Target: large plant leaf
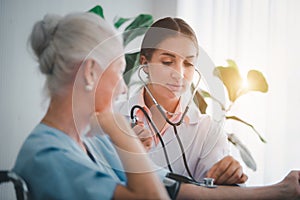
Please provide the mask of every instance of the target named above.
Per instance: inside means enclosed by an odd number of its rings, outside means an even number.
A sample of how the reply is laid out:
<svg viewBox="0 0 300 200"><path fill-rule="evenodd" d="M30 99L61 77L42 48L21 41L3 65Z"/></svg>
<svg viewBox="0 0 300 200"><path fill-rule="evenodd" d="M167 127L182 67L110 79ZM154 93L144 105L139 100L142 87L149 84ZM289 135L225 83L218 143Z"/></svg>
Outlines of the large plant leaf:
<svg viewBox="0 0 300 200"><path fill-rule="evenodd" d="M153 23L153 18L151 15L145 14L141 14L135 18L133 22L128 25L125 29L125 31L123 34L124 45L126 46L128 43L137 37L144 34L149 26Z"/></svg>
<svg viewBox="0 0 300 200"><path fill-rule="evenodd" d="M118 17L114 23L114 25L117 29L118 28L124 24L126 22L132 19L133 18L124 18L120 17L119 19Z"/></svg>
<svg viewBox="0 0 300 200"><path fill-rule="evenodd" d="M127 30L132 30L138 28L145 27L149 27L153 22L153 17L151 15L147 14L141 14L137 16L132 23L131 23L124 29Z"/></svg>
<svg viewBox="0 0 300 200"><path fill-rule="evenodd" d="M126 66L125 73L131 70L137 66L139 64L137 64L139 56L140 55L139 52L134 52L136 53L127 53L125 56L126 62Z"/></svg>
<svg viewBox="0 0 300 200"><path fill-rule="evenodd" d="M94 13L98 15L104 19L104 15L103 8L99 5L98 5L94 7L87 12L91 12Z"/></svg>
<svg viewBox="0 0 300 200"><path fill-rule="evenodd" d="M139 52L134 52L136 53L129 53L125 54L126 66L126 68L124 74L125 74L124 79L126 84L128 85L130 80L130 78L135 70L135 68L137 68L139 57Z"/></svg>
<svg viewBox="0 0 300 200"><path fill-rule="evenodd" d="M239 140L237 136L236 136L232 133L230 134L226 134L228 135L228 139L232 144L236 146L237 150L238 149L241 156L241 157L246 165L254 171L256 171L257 168L256 163L252 156L250 152L244 144Z"/></svg>
<svg viewBox="0 0 300 200"><path fill-rule="evenodd" d="M198 108L202 114L206 114L207 104L205 100L199 91L197 90L195 94L194 99L193 99ZM191 88L192 92L195 90L195 87L193 83Z"/></svg>
<svg viewBox="0 0 300 200"><path fill-rule="evenodd" d="M266 141L254 127L254 126L239 118L235 116L226 116L226 120L227 119L235 120L244 124L252 128L252 129L258 136L262 142L266 143Z"/></svg>
<svg viewBox="0 0 300 200"><path fill-rule="evenodd" d="M206 91L202 89L200 89L200 92L203 97L206 98L206 97L211 98L212 97L209 92Z"/></svg>
<svg viewBox="0 0 300 200"><path fill-rule="evenodd" d="M225 111L225 107L219 100L214 97L208 92L202 89L200 89L200 93L202 97L206 98L210 98L219 104L219 105L223 111Z"/></svg>
<svg viewBox="0 0 300 200"><path fill-rule="evenodd" d="M227 90L230 101L234 102L240 95L241 93L242 79L241 77L237 66L233 60L227 60L228 64L228 66L227 67L219 66L214 69L214 75L218 77L223 83L225 86Z"/></svg>
<svg viewBox="0 0 300 200"><path fill-rule="evenodd" d="M264 93L268 91L268 85L266 80L263 74L260 72L256 70L250 70L247 75L248 86L248 90L253 91L257 91L264 92Z"/></svg>

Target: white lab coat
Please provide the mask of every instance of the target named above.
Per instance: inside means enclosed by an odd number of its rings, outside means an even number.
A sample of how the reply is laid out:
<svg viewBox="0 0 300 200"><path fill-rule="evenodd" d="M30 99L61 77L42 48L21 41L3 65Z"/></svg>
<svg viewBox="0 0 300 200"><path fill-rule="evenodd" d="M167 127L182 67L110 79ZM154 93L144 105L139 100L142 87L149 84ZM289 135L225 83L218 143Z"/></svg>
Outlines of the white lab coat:
<svg viewBox="0 0 300 200"><path fill-rule="evenodd" d="M177 127L178 133L183 145L189 168L194 178L199 181L203 179L210 168L225 156L229 154L229 146L227 136L224 132L222 124L215 121L208 115L204 115L200 113L197 107L193 103L186 115L188 120L183 120L183 123ZM170 162L174 173L176 173L187 176L189 176L185 168L179 144L174 133L173 127L169 126L162 135L167 151ZM135 105L139 105L146 108L143 98L144 88L139 93L128 100L124 100L116 102L115 111L119 112L125 116L130 120L130 110ZM150 158L158 165L167 168L167 164L161 143L159 142L156 144L154 143L149 153ZM145 127L147 127L147 123L145 123Z"/></svg>

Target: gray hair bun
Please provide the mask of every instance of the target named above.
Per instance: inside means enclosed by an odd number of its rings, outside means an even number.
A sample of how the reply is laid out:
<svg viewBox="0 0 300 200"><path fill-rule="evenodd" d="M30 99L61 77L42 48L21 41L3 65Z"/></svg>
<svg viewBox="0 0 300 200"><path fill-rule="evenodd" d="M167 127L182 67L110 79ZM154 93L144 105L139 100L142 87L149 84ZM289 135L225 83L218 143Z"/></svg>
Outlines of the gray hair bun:
<svg viewBox="0 0 300 200"><path fill-rule="evenodd" d="M34 25L32 33L30 37L31 45L34 52L37 57L40 64L40 69L42 73L47 74L47 75L52 74L53 70L56 53L55 48L55 46L53 42L58 26L61 17L57 15L46 15L43 20L39 21Z"/></svg>

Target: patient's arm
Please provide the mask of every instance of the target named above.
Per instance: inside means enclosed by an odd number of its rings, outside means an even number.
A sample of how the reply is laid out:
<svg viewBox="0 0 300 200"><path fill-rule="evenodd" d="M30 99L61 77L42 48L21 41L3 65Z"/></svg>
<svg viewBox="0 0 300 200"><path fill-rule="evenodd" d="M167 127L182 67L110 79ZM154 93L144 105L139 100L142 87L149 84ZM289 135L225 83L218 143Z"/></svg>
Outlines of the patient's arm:
<svg viewBox="0 0 300 200"><path fill-rule="evenodd" d="M300 199L300 188L299 184L300 178L300 171L292 171L280 182L276 184L270 186L254 187L245 187L223 186L219 186L216 188L212 189L189 184L182 184L179 192L178 199L228 199L232 200L237 199L268 199L272 200L281 199Z"/></svg>
<svg viewBox="0 0 300 200"><path fill-rule="evenodd" d="M131 128L128 123L122 115L115 114L108 111L106 112L99 113L97 117L100 125L104 132L108 134L113 142L121 160L127 177L127 186L118 185L115 191L114 195L114 199L169 199L169 197L164 187L164 186L155 173L152 161L149 159L145 150L139 139Z"/></svg>

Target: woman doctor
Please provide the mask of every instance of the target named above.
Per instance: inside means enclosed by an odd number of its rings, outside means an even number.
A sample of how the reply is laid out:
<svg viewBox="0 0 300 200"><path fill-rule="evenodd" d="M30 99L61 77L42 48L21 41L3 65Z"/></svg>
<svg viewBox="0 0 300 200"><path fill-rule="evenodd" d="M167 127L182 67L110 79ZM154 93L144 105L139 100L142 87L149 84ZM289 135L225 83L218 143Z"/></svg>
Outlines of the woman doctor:
<svg viewBox="0 0 300 200"><path fill-rule="evenodd" d="M162 108L165 115L171 122L175 123L179 121L183 115L186 104L183 99L185 98L190 87L193 77L197 75L195 71L197 58L199 51L197 39L195 34L191 27L182 19L166 17L157 21L149 28L144 37L141 48L140 55L140 64L143 66L139 73L142 71L148 75L148 81L147 86L142 88L137 95L131 97L129 101L119 103L117 107L125 116L129 117L130 109L135 105L139 105L143 107L152 118L164 141L169 160L171 167L175 173L187 176L191 175L195 180L200 181L205 177L210 177L215 179L215 183L220 184L232 184L243 183L247 180L247 176L243 172L241 165L232 157L228 155L228 148L227 137L223 132L222 127L215 122L207 115L202 115L195 106L191 106L183 118L182 124L176 127L178 135L181 139L188 167L184 165L183 153L180 149L180 145L176 138L174 131L174 127L167 123L163 115L156 107L153 97ZM166 160L161 142L145 117L141 110L137 110L135 114L138 121L138 125L134 127L136 133L140 134L141 140L155 163L166 168L168 164ZM144 126L151 129L152 137L147 136L147 131L142 131Z"/></svg>

